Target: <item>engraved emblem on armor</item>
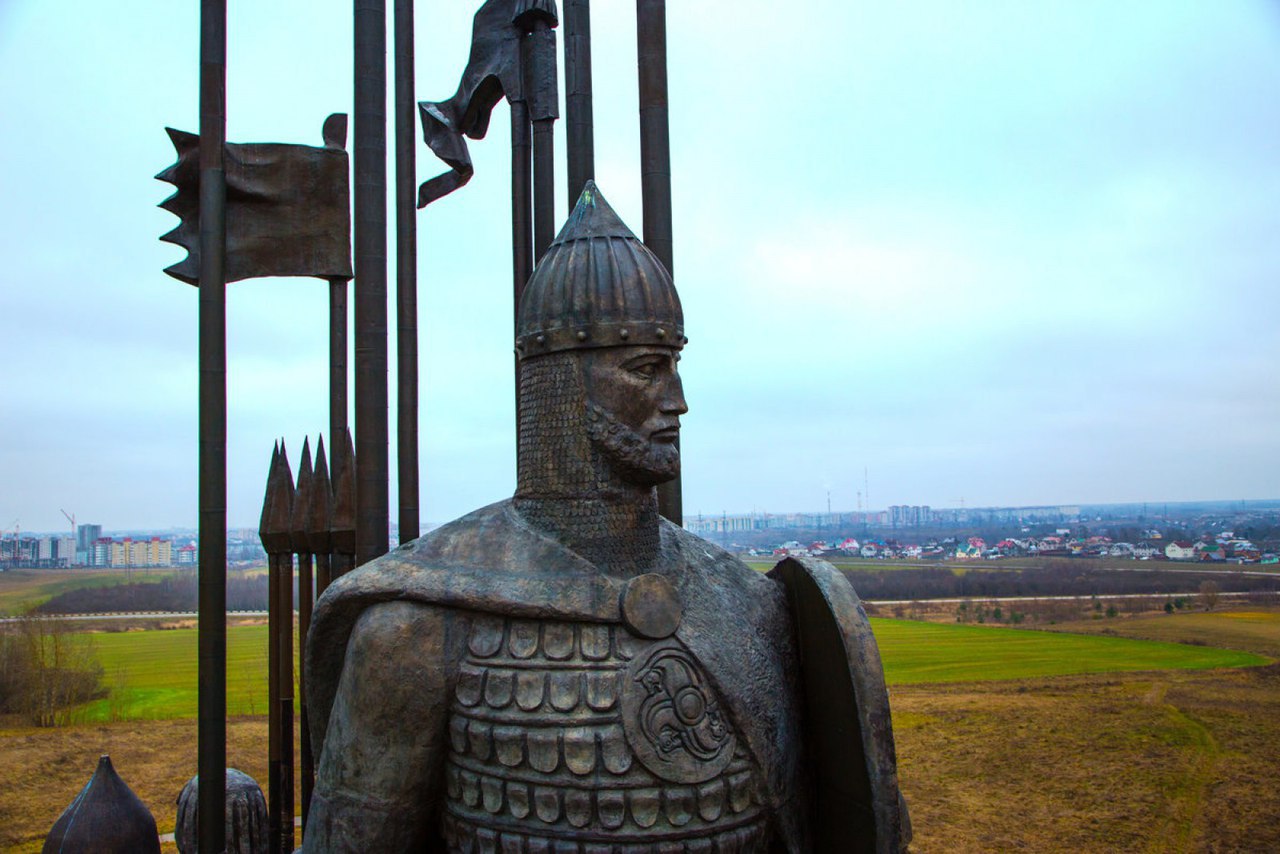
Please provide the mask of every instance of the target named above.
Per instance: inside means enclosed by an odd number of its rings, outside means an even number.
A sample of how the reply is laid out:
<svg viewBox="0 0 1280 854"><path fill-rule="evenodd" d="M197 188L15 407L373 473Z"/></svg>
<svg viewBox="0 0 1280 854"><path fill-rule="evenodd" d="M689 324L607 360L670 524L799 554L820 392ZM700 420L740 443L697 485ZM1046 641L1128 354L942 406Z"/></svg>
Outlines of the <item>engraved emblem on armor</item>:
<svg viewBox="0 0 1280 854"><path fill-rule="evenodd" d="M623 621L632 632L642 637L653 639L664 639L673 634L679 626L683 615L683 610L674 588L666 577L651 573L638 576L629 581L621 597L621 608Z"/></svg>
<svg viewBox="0 0 1280 854"><path fill-rule="evenodd" d="M657 645L634 659L623 677L622 700L623 722L628 742L644 766L661 779L681 783L701 783L712 779L727 767L734 754L735 736L707 678L688 652L676 642L669 641Z"/></svg>

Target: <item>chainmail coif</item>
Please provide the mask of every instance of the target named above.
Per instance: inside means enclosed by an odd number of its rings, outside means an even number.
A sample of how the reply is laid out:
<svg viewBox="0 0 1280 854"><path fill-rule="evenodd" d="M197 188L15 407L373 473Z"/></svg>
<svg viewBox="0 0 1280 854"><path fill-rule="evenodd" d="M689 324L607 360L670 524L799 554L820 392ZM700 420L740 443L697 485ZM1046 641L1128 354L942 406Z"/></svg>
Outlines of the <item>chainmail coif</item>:
<svg viewBox="0 0 1280 854"><path fill-rule="evenodd" d="M517 510L533 527L557 539L608 574L626 577L642 572L653 564L659 548L659 516L655 488L628 483L592 441L588 427L588 407L583 379L583 353L570 351L525 360L521 365L518 434L519 457L517 490L513 501Z"/></svg>

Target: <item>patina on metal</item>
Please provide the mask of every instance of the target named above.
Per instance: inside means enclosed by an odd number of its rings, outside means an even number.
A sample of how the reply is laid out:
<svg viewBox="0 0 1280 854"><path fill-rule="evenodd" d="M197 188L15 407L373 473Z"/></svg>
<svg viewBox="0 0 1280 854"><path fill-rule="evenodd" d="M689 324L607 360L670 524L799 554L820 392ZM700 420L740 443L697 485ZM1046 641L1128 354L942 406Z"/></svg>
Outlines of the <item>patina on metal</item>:
<svg viewBox="0 0 1280 854"><path fill-rule="evenodd" d="M224 848L223 797L226 756L226 471L227 449L226 337L227 229L227 180L225 157L226 0L201 0L200 99L197 220L199 259L196 269L199 283L198 308L199 347L198 552L198 771L207 781L202 813L206 817L198 835L206 851L220 851Z"/></svg>
<svg viewBox="0 0 1280 854"><path fill-rule="evenodd" d="M59 854L63 852L83 852L91 854L159 854L160 847L156 823L152 814L114 770L108 755L102 755L93 776L54 824L42 847L43 854Z"/></svg>
<svg viewBox="0 0 1280 854"><path fill-rule="evenodd" d="M386 118L386 0L354 0L354 142L355 366L355 436L362 465L356 472L356 555L361 564L388 551L389 526L388 367Z"/></svg>
<svg viewBox="0 0 1280 854"><path fill-rule="evenodd" d="M309 438L305 438L297 479L291 518L291 549L297 555L298 629L299 638L305 638L310 624L313 604L314 570L310 524L313 516L312 503L315 499L315 487L309 443ZM309 746L303 738L300 748L299 774L301 789L302 816L305 823L314 772L312 757ZM305 672L300 670L298 677L298 690L300 694L299 724L304 733L307 726L307 706L305 696ZM288 665L291 677L293 662L292 631L292 607L287 620ZM286 737L292 742L293 729L291 718ZM292 590L292 578L286 582Z"/></svg>
<svg viewBox="0 0 1280 854"><path fill-rule="evenodd" d="M637 31L643 235L645 243L661 261L669 273L673 275L671 178L667 68L665 0L637 0ZM659 486L659 504L663 515L678 525L683 525L682 492L679 477Z"/></svg>
<svg viewBox="0 0 1280 854"><path fill-rule="evenodd" d="M346 114L332 114L322 124L323 147L277 143L224 143L222 147L226 189L226 282L274 276L306 276L346 282L352 277L348 177L349 159L345 150ZM157 175L157 179L174 185L177 191L159 206L181 218L179 225L159 239L187 249L187 258L164 269L167 274L188 284L197 285L203 251L200 244L199 221L200 170L199 163L200 136L167 127L167 132L177 154L177 162Z"/></svg>
<svg viewBox="0 0 1280 854"><path fill-rule="evenodd" d="M625 850L629 852L900 850L905 840L879 659L846 579L825 563L786 565L768 578L659 515L655 487L679 473L678 430L687 406L676 365L685 342L683 310L664 264L632 234L590 183L528 284L518 318L518 351L522 360L517 491L512 499L480 509L334 581L317 603L306 655L311 735L319 764L303 850ZM841 757L861 757L866 786L826 797L834 767L814 758L815 747ZM806 706L838 693L847 721ZM796 631L800 619L824 628Z"/></svg>
<svg viewBox="0 0 1280 854"><path fill-rule="evenodd" d="M226 854L261 854L268 850L267 821L267 808L265 798L257 782L250 776L234 768L227 768L226 773ZM174 840L180 854L195 854L199 851L197 840L199 776L195 776L186 783L177 800L177 810Z"/></svg>
<svg viewBox="0 0 1280 854"><path fill-rule="evenodd" d="M180 217L178 226L160 238L185 249L188 256L164 271L180 281L199 286L200 332L200 584L200 703L199 752L210 824L201 844L210 851L222 848L221 802L213 784L225 767L226 378L225 283L266 276L315 276L330 281L331 323L331 402L346 426L346 283L352 276L345 114L330 114L322 127L323 147L271 143L227 144L225 137L226 0L201 0L200 135L167 128L178 161L155 177L174 185L176 192L159 206Z"/></svg>
<svg viewBox="0 0 1280 854"><path fill-rule="evenodd" d="M535 263L549 245L554 231L554 123L558 116L557 62L555 33L558 17L555 0L486 0L474 16L470 54L457 91L450 100L419 103L424 139L431 151L451 169L421 184L417 205L421 208L468 183L474 170L465 138L480 139L486 135L493 107L505 97L510 105L511 149L511 221L513 301L516 312ZM520 365L517 358L514 368L518 385Z"/></svg>
<svg viewBox="0 0 1280 854"><path fill-rule="evenodd" d="M417 236L415 208L416 163L414 150L416 123L413 89L414 71L414 0L395 0L394 11L396 224L397 386L398 535L401 544L419 537L418 371L417 284Z"/></svg>
<svg viewBox="0 0 1280 854"><path fill-rule="evenodd" d="M310 550L315 556L316 567L315 596L321 594L331 581L331 571L333 496L323 436L318 440L306 528ZM310 609L308 609L306 624L300 627L300 637L304 639L310 624Z"/></svg>
<svg viewBox="0 0 1280 854"><path fill-rule="evenodd" d="M594 156L590 11L589 0L565 0L563 14L564 46L565 108L568 196L569 200L578 198L588 180L594 179Z"/></svg>
<svg viewBox="0 0 1280 854"><path fill-rule="evenodd" d="M273 455L259 531L263 547L268 555L268 698L269 714L268 763L268 837L271 852L281 851L285 839L293 834L292 807L293 802L292 767L292 622L293 510L295 487L283 439Z"/></svg>
<svg viewBox="0 0 1280 854"><path fill-rule="evenodd" d="M353 447L350 431L345 429L341 435L341 444L335 441L333 458L334 462L332 510L330 517L330 541L332 557L331 578L336 578L348 571L354 566L356 555L356 471L358 462Z"/></svg>

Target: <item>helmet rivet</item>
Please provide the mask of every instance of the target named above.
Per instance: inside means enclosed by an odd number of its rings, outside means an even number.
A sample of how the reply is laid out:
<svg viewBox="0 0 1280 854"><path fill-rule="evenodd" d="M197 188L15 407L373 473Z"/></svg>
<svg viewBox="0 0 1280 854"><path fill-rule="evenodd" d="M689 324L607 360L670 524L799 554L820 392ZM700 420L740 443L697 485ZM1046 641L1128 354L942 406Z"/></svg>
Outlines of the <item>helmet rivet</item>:
<svg viewBox="0 0 1280 854"><path fill-rule="evenodd" d="M545 336L540 334L536 336L536 343L540 345L545 344Z"/></svg>
<svg viewBox="0 0 1280 854"><path fill-rule="evenodd" d="M660 339L665 338L666 334L665 330L661 328L657 328L655 335Z"/></svg>
<svg viewBox="0 0 1280 854"><path fill-rule="evenodd" d="M585 341L587 338L587 334L585 331L579 330L576 335L578 341Z"/></svg>
<svg viewBox="0 0 1280 854"><path fill-rule="evenodd" d="M625 340L629 338L629 332L626 328L620 329L619 335L621 339Z"/></svg>

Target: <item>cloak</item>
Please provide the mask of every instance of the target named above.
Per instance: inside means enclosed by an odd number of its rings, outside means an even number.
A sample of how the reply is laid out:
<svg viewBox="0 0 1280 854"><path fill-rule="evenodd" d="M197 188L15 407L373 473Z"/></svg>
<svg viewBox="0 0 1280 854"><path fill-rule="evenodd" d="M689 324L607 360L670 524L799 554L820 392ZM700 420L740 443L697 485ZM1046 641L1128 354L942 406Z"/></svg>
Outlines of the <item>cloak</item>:
<svg viewBox="0 0 1280 854"><path fill-rule="evenodd" d="M529 526L507 500L474 511L335 580L316 603L307 640L306 677L313 755L320 758L351 632L362 612L375 604L400 600L511 617L622 624L620 601L626 582L609 577L567 547ZM672 583L684 611L674 636L697 658L716 688L755 763L783 845L788 851L808 851L808 790L801 775L803 747L795 638L786 591L781 583L753 571L731 555L664 519L661 523L659 557L652 570Z"/></svg>

